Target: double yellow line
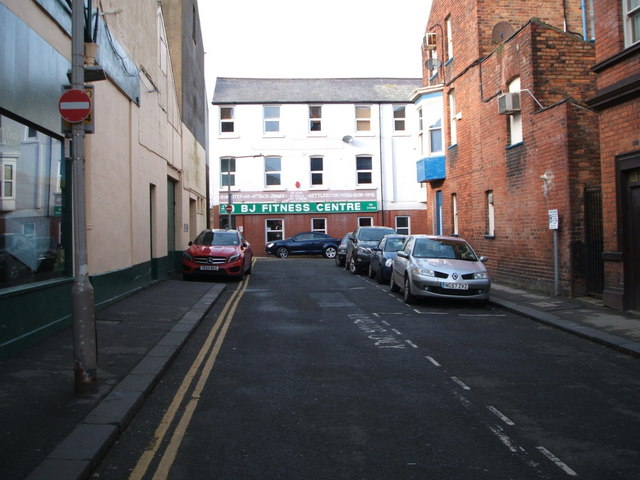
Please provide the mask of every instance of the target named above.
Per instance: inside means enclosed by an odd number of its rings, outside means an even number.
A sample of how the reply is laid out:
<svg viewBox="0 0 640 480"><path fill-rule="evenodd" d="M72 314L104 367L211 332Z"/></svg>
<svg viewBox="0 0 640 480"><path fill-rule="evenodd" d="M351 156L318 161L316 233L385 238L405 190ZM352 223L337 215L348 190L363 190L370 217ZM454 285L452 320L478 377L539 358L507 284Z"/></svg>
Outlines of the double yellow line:
<svg viewBox="0 0 640 480"><path fill-rule="evenodd" d="M172 424L177 423L169 442L152 477L153 480L162 480L167 478L185 434L199 401L202 392L210 375L217 357L238 304L246 289L249 282L249 276L245 276L241 283L236 288L222 310L219 317L182 382L166 412L156 430L153 439L141 456L130 475L128 480L142 480L146 475L153 460L158 453ZM197 381L180 415L179 411L193 383Z"/></svg>

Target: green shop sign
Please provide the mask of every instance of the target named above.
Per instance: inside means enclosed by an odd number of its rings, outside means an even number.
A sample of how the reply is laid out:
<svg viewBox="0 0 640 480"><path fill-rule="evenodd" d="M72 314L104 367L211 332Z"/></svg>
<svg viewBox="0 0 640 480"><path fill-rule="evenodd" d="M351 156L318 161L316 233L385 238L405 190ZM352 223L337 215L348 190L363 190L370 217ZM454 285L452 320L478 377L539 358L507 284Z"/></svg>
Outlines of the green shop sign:
<svg viewBox="0 0 640 480"><path fill-rule="evenodd" d="M355 213L374 212L378 211L378 201L351 202L345 201L343 202L302 202L280 203L249 203L219 204L219 212L221 215L228 214L235 214L239 215L248 214L265 214L269 215L278 214L335 213ZM232 206L231 211L227 211L227 206Z"/></svg>

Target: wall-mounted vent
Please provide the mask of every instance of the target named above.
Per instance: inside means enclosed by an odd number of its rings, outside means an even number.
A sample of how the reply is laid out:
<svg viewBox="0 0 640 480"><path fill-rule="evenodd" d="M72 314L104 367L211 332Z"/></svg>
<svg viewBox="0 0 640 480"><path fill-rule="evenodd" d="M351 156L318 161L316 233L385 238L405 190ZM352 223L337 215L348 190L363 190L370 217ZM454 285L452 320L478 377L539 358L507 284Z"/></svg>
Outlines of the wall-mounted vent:
<svg viewBox="0 0 640 480"><path fill-rule="evenodd" d="M435 50L436 48L436 33L429 32L424 35L423 40L423 47L427 50Z"/></svg>
<svg viewBox="0 0 640 480"><path fill-rule="evenodd" d="M519 91L515 93L509 93L503 94L498 97L498 106L499 114L504 115L510 115L520 113L520 96Z"/></svg>

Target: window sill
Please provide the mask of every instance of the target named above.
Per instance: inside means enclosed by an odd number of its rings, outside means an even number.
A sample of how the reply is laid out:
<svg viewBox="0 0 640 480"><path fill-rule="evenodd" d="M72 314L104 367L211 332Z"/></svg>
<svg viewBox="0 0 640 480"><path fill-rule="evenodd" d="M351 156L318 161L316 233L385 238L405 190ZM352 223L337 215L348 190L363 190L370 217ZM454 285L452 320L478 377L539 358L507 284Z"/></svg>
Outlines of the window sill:
<svg viewBox="0 0 640 480"><path fill-rule="evenodd" d="M275 133L263 133L263 138L285 138L285 136L283 133L277 132L273 132Z"/></svg>
<svg viewBox="0 0 640 480"><path fill-rule="evenodd" d="M239 139L240 137L238 134L234 133L232 134L220 134L218 135L218 139Z"/></svg>

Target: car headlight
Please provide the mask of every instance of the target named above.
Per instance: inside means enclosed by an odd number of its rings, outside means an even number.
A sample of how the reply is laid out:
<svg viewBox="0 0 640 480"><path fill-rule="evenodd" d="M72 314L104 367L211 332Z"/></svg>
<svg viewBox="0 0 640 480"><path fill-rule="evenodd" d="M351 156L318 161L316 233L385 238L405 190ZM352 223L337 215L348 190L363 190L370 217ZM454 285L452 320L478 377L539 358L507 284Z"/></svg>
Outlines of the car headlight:
<svg viewBox="0 0 640 480"><path fill-rule="evenodd" d="M185 259L192 262L193 260L192 256L187 252L183 252L183 259Z"/></svg>
<svg viewBox="0 0 640 480"><path fill-rule="evenodd" d="M236 261L240 258L240 254L235 254L228 258L228 263L231 263Z"/></svg>
<svg viewBox="0 0 640 480"><path fill-rule="evenodd" d="M274 246L274 242L270 242L268 243L267 243L266 247L269 249L273 247Z"/></svg>
<svg viewBox="0 0 640 480"><path fill-rule="evenodd" d="M357 249L359 253L367 255L369 255L372 253L372 249L371 248L363 247L358 247Z"/></svg>
<svg viewBox="0 0 640 480"><path fill-rule="evenodd" d="M385 263L386 268L387 267L391 267L393 264L393 259L387 259Z"/></svg>
<svg viewBox="0 0 640 480"><path fill-rule="evenodd" d="M435 272L432 270L414 267L413 269L412 267L412 273L419 275L433 277L435 277Z"/></svg>
<svg viewBox="0 0 640 480"><path fill-rule="evenodd" d="M487 279L488 277L487 273L485 272L476 272L478 273L474 273L473 278L476 279Z"/></svg>

